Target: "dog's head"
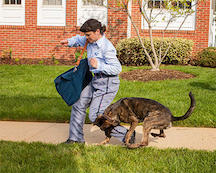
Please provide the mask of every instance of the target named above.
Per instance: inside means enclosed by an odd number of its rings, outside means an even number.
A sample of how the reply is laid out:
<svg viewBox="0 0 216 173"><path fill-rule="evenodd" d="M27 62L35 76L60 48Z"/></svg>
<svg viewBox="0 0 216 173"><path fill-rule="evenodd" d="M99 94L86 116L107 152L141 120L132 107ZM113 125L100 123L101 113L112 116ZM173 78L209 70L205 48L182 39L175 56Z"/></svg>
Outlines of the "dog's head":
<svg viewBox="0 0 216 173"><path fill-rule="evenodd" d="M100 127L100 129L104 131L109 128L117 126L119 123L120 122L114 119L109 117L108 115L104 114L105 115L100 114L96 119L94 123L96 125L99 127Z"/></svg>

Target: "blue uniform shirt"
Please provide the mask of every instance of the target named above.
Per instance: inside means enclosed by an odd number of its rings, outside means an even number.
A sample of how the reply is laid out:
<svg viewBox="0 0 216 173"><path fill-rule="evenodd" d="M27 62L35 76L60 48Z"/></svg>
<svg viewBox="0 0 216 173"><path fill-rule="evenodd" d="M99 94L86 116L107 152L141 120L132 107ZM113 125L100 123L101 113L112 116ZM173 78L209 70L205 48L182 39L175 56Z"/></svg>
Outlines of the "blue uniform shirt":
<svg viewBox="0 0 216 173"><path fill-rule="evenodd" d="M87 46L87 54L88 62L90 69L91 72L96 73L103 73L107 75L117 75L121 72L122 68L120 63L116 56L116 50L112 43L103 35L103 37L93 43L89 43ZM68 39L68 46L71 47L75 47L84 46L86 41L86 37L84 36L77 35L73 37ZM90 66L89 59L91 58L96 58L98 63L98 65L97 69L94 68Z"/></svg>

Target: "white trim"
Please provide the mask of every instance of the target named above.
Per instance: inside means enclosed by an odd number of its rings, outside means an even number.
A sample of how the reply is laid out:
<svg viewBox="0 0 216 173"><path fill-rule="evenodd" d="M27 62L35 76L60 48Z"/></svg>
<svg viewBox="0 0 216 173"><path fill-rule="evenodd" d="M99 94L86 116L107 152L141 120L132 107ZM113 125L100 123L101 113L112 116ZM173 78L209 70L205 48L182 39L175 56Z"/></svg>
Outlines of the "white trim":
<svg viewBox="0 0 216 173"><path fill-rule="evenodd" d="M37 25L40 26L66 26L66 0L62 0L62 5L43 5L43 0L38 0L37 7Z"/></svg>
<svg viewBox="0 0 216 173"><path fill-rule="evenodd" d="M213 4L212 0L210 2L209 18L209 31L208 35L209 33L208 38L208 46L215 46L215 17L213 13L214 13L212 8L212 4Z"/></svg>
<svg viewBox="0 0 216 173"><path fill-rule="evenodd" d="M11 4L3 4L3 0L0 0L0 25L17 25L17 26L21 25L21 26L25 25L25 0L22 0L21 3L22 4L13 5L15 4L9 5Z"/></svg>
<svg viewBox="0 0 216 173"><path fill-rule="evenodd" d="M128 21L127 26L127 38L130 38L131 36L131 21L129 17L128 16L127 23ZM128 5L128 9L130 16L132 13L132 0L129 0Z"/></svg>
<svg viewBox="0 0 216 173"><path fill-rule="evenodd" d="M106 7L105 7L107 4L107 0L105 0L104 6L88 5L83 5L83 1L81 0L77 0L77 26L81 26L85 21L91 18L97 19L99 21L103 24L107 26L108 20L108 11Z"/></svg>

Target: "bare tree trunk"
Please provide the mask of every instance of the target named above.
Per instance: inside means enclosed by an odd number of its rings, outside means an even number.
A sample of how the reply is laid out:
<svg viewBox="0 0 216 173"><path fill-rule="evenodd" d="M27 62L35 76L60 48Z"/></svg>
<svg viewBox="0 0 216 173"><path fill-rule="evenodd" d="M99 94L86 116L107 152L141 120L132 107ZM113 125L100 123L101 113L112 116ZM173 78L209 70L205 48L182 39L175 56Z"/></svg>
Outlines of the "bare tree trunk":
<svg viewBox="0 0 216 173"><path fill-rule="evenodd" d="M163 9L162 9L153 17L152 18L153 7L154 9L153 5L150 10L150 14L148 18L148 16L145 9L143 9L146 4L147 6L147 3L143 5L142 4L142 0L133 1L138 3L140 12L145 21L147 22L149 30L149 35L151 47L153 53L153 57L150 56L142 40L140 35L139 30L136 25L132 18L132 17L128 9L128 3L130 0L117 0L115 1L119 4L119 8L111 7L110 7L108 3L107 9L108 8L126 12L127 15L131 21L132 24L135 30L139 41L143 49L152 68L151 70L153 71L157 71L161 70L159 68L162 62L166 56L171 46L172 42L170 42L168 48L166 49L164 54L162 56L162 49L161 51L162 46L161 42L160 44L158 56L155 49L153 37L153 31L152 26L151 24L155 22L157 17L161 14L163 13ZM171 17L168 22L167 25L163 31L163 35L162 38L164 38L164 34L168 27L170 23L171 23L173 19L178 17L179 16L175 15ZM194 12L191 12L187 14L177 31L179 31L184 23L188 16ZM160 3L161 9L162 7L162 5ZM195 6L197 4L196 2ZM177 36L173 37L176 38L176 37Z"/></svg>
<svg viewBox="0 0 216 173"><path fill-rule="evenodd" d="M154 44L152 30L151 24L149 24L149 34L151 46L154 58L154 68L152 68L152 71L160 71L159 66L158 60L158 56L157 56Z"/></svg>
<svg viewBox="0 0 216 173"><path fill-rule="evenodd" d="M135 24L130 13L129 12L127 6L125 6L125 9L127 14L130 19L133 26L135 30L140 43L142 47L143 48L149 62L152 68L152 69L156 69L155 65L152 60L152 59L146 49L140 35L139 30Z"/></svg>

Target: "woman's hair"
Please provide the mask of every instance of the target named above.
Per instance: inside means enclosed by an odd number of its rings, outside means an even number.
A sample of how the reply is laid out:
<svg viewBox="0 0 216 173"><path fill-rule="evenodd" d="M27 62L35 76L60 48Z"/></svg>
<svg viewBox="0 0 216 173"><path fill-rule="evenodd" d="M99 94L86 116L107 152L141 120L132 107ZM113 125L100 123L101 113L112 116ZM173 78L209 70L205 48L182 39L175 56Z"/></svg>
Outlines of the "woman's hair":
<svg viewBox="0 0 216 173"><path fill-rule="evenodd" d="M101 34L103 35L103 34L106 30L106 26L104 25L102 26L101 22L97 21L99 20L94 19L90 19L88 20L81 26L80 31L83 32L89 32L91 31L96 32L97 29L99 29Z"/></svg>

